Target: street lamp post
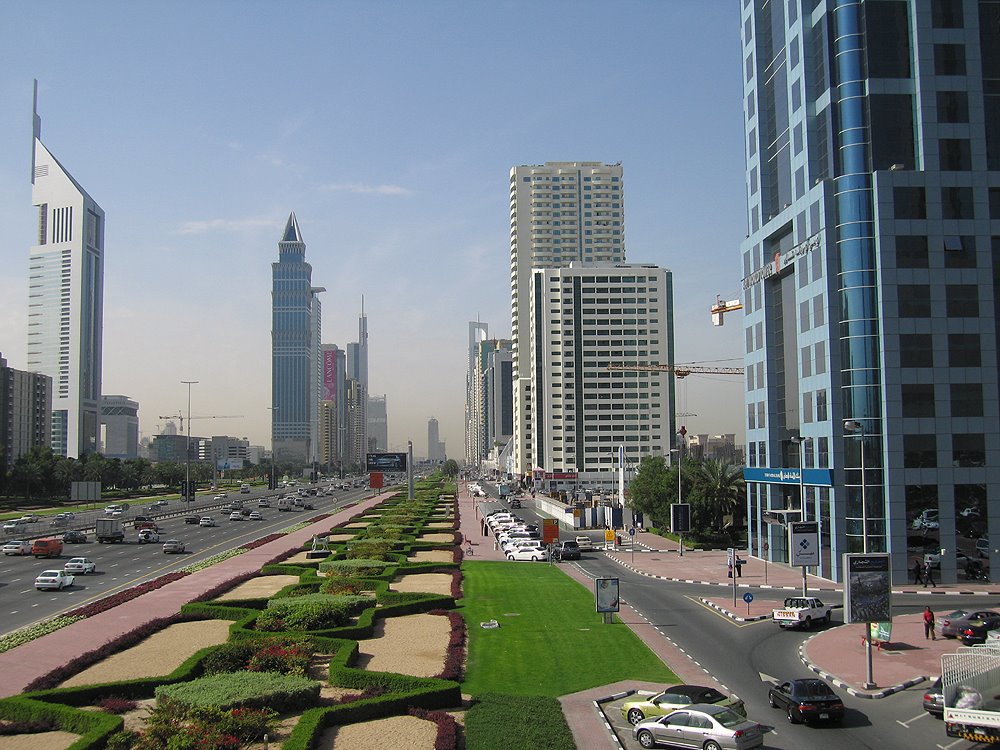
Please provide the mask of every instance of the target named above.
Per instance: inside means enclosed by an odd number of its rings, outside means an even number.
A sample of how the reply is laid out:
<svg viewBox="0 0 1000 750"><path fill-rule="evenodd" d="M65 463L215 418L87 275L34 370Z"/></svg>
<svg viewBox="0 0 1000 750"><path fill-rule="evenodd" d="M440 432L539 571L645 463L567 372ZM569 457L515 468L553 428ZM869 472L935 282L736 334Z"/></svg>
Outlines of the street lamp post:
<svg viewBox="0 0 1000 750"><path fill-rule="evenodd" d="M843 426L846 432L859 433L860 440L861 488L862 522L862 535L863 551L866 555L869 550L866 493L865 448L865 437L866 433L864 423L858 420L845 420ZM873 677L873 660L871 638L871 622L865 622L865 637L867 678L862 687L866 689L872 689L876 687Z"/></svg>
<svg viewBox="0 0 1000 750"><path fill-rule="evenodd" d="M198 383L200 381L180 381L188 386L187 421L186 454L186 476L184 497L185 501L194 501L195 494L192 490L190 476L190 459L191 455L190 446L191 418L191 386Z"/></svg>
<svg viewBox="0 0 1000 750"><path fill-rule="evenodd" d="M272 413L272 441L271 439L272 449L271 474L268 488L272 490L277 489L276 471L275 442L274 437L275 433L274 424L274 412L278 411L279 407L273 406L267 407Z"/></svg>
<svg viewBox="0 0 1000 750"><path fill-rule="evenodd" d="M797 436L791 437L791 442L798 446L799 469L799 475L800 521L806 521L804 487L804 448L806 443L812 441L812 437ZM808 596L807 581L807 567L802 565L803 593L803 597Z"/></svg>
<svg viewBox="0 0 1000 750"><path fill-rule="evenodd" d="M681 473L682 459L681 461L682 453L681 448L679 447L676 449L670 449L670 455L677 453L678 495L678 503L682 502L682 482ZM683 535L683 530L679 534L679 556L683 556L684 552Z"/></svg>

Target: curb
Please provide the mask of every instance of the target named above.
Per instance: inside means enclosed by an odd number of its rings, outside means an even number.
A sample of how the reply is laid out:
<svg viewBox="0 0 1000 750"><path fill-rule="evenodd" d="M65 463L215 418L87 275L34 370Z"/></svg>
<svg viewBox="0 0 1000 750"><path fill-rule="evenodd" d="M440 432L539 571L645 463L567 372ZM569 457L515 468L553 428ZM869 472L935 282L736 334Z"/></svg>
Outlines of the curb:
<svg viewBox="0 0 1000 750"><path fill-rule="evenodd" d="M728 610L716 604L705 598L700 598L699 601L703 604L737 622L754 622L769 619L771 615L763 615L743 617L735 614Z"/></svg>
<svg viewBox="0 0 1000 750"><path fill-rule="evenodd" d="M900 683L874 691L858 689L820 668L810 661L805 653L806 645L819 633L807 639L800 644L798 651L799 659L808 669L854 697L865 699L881 699L930 679L927 675L918 675Z"/></svg>
<svg viewBox="0 0 1000 750"><path fill-rule="evenodd" d="M601 704L624 698L637 692L631 689L629 690L593 700L594 709L598 714L606 729L611 737L614 741L617 747L624 749L624 745L607 718L606 714Z"/></svg>

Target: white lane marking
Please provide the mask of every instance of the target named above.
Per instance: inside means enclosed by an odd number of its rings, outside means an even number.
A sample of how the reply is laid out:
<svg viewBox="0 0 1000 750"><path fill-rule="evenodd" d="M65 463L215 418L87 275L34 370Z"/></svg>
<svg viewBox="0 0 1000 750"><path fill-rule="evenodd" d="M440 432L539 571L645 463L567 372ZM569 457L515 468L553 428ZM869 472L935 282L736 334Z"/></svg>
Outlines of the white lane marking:
<svg viewBox="0 0 1000 750"><path fill-rule="evenodd" d="M927 711L906 721L895 720L897 723L904 727L909 728L910 723L926 717L930 715Z"/></svg>

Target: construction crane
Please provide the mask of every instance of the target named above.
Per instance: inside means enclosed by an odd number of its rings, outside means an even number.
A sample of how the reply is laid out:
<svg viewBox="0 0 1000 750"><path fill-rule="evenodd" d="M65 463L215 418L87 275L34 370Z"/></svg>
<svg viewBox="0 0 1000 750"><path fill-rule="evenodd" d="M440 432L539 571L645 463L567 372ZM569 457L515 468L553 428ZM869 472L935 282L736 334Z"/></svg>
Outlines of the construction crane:
<svg viewBox="0 0 1000 750"><path fill-rule="evenodd" d="M744 375L744 367L712 367L693 364L657 365L633 364L624 364L608 363L606 370L613 371L649 372L672 372L679 380L693 374Z"/></svg>
<svg viewBox="0 0 1000 750"><path fill-rule="evenodd" d="M180 422L180 429L183 434L184 430L184 420L187 419L193 420L198 419L231 419L244 418L243 415L198 415L187 417L185 417L179 413L171 415L157 417L161 420L167 420L178 419Z"/></svg>
<svg viewBox="0 0 1000 750"><path fill-rule="evenodd" d="M724 313L731 312L744 308L739 299L728 301L722 300L720 295L717 295L717 302L711 307L712 321L714 326L721 327L724 323Z"/></svg>

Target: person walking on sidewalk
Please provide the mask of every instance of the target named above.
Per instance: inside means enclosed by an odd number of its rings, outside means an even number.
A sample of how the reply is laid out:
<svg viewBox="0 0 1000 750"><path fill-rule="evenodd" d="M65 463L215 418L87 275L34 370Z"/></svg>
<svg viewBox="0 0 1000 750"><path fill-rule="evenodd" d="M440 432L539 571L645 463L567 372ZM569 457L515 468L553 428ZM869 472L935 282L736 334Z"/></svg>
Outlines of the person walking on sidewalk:
<svg viewBox="0 0 1000 750"><path fill-rule="evenodd" d="M936 588L936 584L933 578L933 569L929 561L924 564L923 572L924 576L924 587L926 588L928 583L932 584L932 587Z"/></svg>
<svg viewBox="0 0 1000 750"><path fill-rule="evenodd" d="M914 564L912 570L914 577L914 585L924 583L923 570L923 566L919 559L915 559Z"/></svg>
<svg viewBox="0 0 1000 750"><path fill-rule="evenodd" d="M923 619L925 635L925 639L936 640L935 621L935 615L928 605L923 614Z"/></svg>

